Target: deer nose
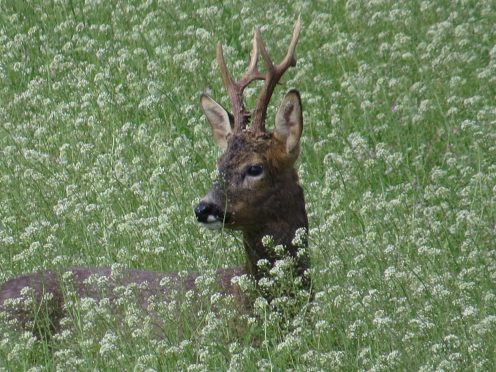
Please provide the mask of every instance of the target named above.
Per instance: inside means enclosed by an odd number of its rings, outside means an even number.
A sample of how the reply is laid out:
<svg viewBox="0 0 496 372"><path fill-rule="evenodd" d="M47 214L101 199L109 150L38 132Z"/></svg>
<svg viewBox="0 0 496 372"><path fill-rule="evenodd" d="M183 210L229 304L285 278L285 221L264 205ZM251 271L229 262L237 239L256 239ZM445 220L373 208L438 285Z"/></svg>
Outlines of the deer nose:
<svg viewBox="0 0 496 372"><path fill-rule="evenodd" d="M205 201L201 201L194 210L198 222L207 225L216 226L220 223L222 224L229 223L231 219L230 213L226 213L216 204L211 202Z"/></svg>
<svg viewBox="0 0 496 372"><path fill-rule="evenodd" d="M211 204L203 201L202 201L195 207L194 211L198 222L205 223L209 222L207 218L213 214L213 212L212 214L213 209Z"/></svg>

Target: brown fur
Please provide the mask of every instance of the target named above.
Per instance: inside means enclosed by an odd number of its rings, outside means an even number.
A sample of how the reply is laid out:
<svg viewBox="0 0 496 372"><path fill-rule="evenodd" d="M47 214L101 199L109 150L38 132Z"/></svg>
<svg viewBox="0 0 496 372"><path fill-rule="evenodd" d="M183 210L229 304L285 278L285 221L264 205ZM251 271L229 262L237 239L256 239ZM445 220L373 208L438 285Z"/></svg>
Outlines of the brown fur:
<svg viewBox="0 0 496 372"><path fill-rule="evenodd" d="M119 296L118 287L133 285L137 285L136 302L143 312L149 315L156 327L155 333L159 334L162 327L161 320L155 312L149 308L150 301L167 302L174 300L181 300L190 289L197 296L198 291L195 281L198 275L194 274L180 275L176 273L164 273L130 269L121 269L114 273L110 268L92 268L82 267L67 270L64 274L71 274L66 280L62 280L62 274L54 271L37 272L19 276L3 284L0 288L0 311L4 311L7 315L7 320L14 322L16 328L31 329L36 335L44 337L59 330L61 319L66 315L64 305L69 298L64 297L66 293L75 293L78 299L91 298L99 301L103 299L108 300L111 306L115 306ZM230 280L234 277L244 273L240 267L217 270L216 277L220 293L232 295L241 312L245 311L246 302ZM91 284L90 277L106 279L103 286ZM27 293L23 293L23 289L31 289ZM116 309L116 321L120 316ZM165 279L166 285L160 283Z"/></svg>
<svg viewBox="0 0 496 372"><path fill-rule="evenodd" d="M228 138L228 148L218 161L218 168L221 180L216 183L209 194L209 202L216 204L225 209L231 217L225 227L243 231L244 244L247 257L246 270L259 280L261 276L256 264L260 258L267 258L273 263L275 259L262 244L262 237L271 236L276 244L283 244L292 256L296 256L296 249L292 243L296 230L300 228L308 229L308 222L305 207L303 191L298 182L298 177L293 165L295 159L293 155L288 155L285 150L285 145L276 139L272 133L267 133L263 136L258 136L248 130L239 133L233 134ZM266 177L248 184L243 177L246 167L252 164L261 164L267 173ZM302 273L310 266L307 256L298 260L298 272Z"/></svg>

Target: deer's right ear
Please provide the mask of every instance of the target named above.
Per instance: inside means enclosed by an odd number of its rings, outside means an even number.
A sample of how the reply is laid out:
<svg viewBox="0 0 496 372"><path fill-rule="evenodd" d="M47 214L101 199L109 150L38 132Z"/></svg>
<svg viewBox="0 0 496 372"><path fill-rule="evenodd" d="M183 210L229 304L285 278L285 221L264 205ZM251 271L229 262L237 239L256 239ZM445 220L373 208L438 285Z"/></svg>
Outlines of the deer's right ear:
<svg viewBox="0 0 496 372"><path fill-rule="evenodd" d="M297 158L299 151L299 143L303 128L303 121L301 100L299 92L296 90L291 90L286 95L276 115L275 129L274 133L277 138L286 144L286 150L288 154L296 154Z"/></svg>
<svg viewBox="0 0 496 372"><path fill-rule="evenodd" d="M214 138L218 146L224 151L227 147L227 139L228 135L232 133L232 124L231 115L219 104L206 94L202 94L200 100L202 108L207 119L211 127Z"/></svg>

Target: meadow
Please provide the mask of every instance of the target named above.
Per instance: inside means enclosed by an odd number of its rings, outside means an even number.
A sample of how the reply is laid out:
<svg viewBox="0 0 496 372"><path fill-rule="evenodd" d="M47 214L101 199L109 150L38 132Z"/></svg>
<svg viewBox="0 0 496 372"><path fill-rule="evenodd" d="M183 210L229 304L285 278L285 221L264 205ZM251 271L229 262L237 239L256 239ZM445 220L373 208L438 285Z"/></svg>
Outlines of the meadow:
<svg viewBox="0 0 496 372"><path fill-rule="evenodd" d="M284 93L292 87L300 90L304 107L304 129L298 171L306 195L315 301L304 313L284 322L262 304L246 320L250 326L244 338L232 332L233 313L227 302L221 316L206 307L194 314L199 325L191 329L187 319L170 318L170 337L155 340L138 313L129 308L124 327L117 327L96 305L82 301L74 309L69 328L47 343L26 332L11 332L0 323L0 371L93 370L231 370L360 371L397 370L492 370L496 369L496 62L496 4L493 0L305 1L187 1L21 1L0 1L0 284L19 274L47 268L59 269L76 266L114 266L169 272L203 272L206 283L217 268L239 265L244 260L240 235L207 231L197 225L192 208L210 187L218 153L199 105L199 94L208 89L216 100L230 107L215 60L215 44L221 40L228 65L236 77L246 69L254 27L260 26L269 51L278 61L284 54L298 13L304 26L296 52L297 66L288 72L272 98L268 126ZM257 85L247 89L249 107L257 96ZM222 301L212 294L211 303Z"/></svg>

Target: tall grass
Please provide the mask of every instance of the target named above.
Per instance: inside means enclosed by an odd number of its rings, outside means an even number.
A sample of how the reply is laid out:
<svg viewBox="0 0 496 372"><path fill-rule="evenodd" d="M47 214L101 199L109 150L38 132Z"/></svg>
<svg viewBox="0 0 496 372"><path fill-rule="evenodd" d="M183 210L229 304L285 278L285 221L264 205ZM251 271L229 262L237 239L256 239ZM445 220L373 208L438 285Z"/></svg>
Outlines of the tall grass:
<svg viewBox="0 0 496 372"><path fill-rule="evenodd" d="M238 265L244 258L237 234L212 234L196 226L191 207L208 190L218 154L198 105L199 94L208 87L216 99L229 106L214 58L215 43L220 40L233 73L241 74L246 65L253 29L258 24L275 59L283 55L296 15L301 14L304 29L297 50L297 64L273 98L269 121L283 93L293 86L301 90L304 106L304 133L299 171L306 195L311 227L310 240L316 297L307 317L281 327L276 315L262 309L257 317L248 317L250 338L234 334L228 303L225 317L204 308L197 312L195 328L185 318L170 319L167 338L154 341L138 314L128 309L125 331L108 322L92 323L99 308L85 301L73 307L72 327L47 344L28 333L11 333L0 326L0 370L146 369L317 370L492 370L496 363L496 149L496 7L493 1L339 1L274 3L257 1L212 3L157 1L2 1L0 9L0 283L18 274L45 268L113 265L160 271L189 271L209 274L218 267ZM257 89L248 89L248 102L253 103Z"/></svg>

